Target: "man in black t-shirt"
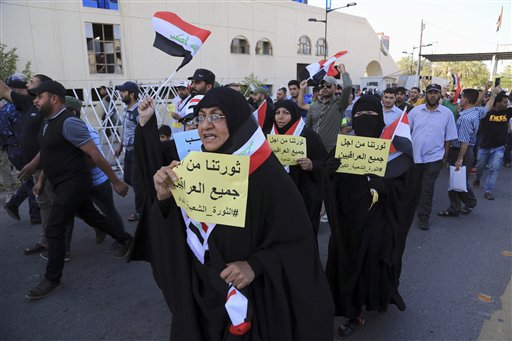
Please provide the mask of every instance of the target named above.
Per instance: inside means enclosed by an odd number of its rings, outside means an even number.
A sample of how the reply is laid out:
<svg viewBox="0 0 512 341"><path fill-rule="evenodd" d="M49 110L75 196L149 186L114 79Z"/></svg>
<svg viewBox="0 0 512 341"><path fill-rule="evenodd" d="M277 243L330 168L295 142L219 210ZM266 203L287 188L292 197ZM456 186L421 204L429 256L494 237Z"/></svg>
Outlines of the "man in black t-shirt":
<svg viewBox="0 0 512 341"><path fill-rule="evenodd" d="M495 186L504 155L505 147L507 143L507 137L509 121L512 117L512 108L509 108L509 98L504 92L499 92L501 88L497 87L492 90L493 94L489 101L493 101L492 105L493 109L487 113L480 123L480 142L478 152L476 170L476 179L473 183L474 187L479 187L482 174L488 163L489 171L484 188L484 197L489 200L494 200L494 195L492 192Z"/></svg>
<svg viewBox="0 0 512 341"><path fill-rule="evenodd" d="M40 148L39 158L42 170L42 175L50 181L55 195L47 222L46 233L48 244L48 261L44 279L27 293L26 297L30 299L41 299L60 286L60 281L64 265L66 227L77 215L89 225L111 236L121 244L115 255L116 259L126 256L133 237L97 211L92 202L90 194L92 186L91 176L87 164L87 155L108 176L115 191L122 196L126 196L128 189L127 185L116 176L107 160L101 154L92 139L88 129L84 122L74 116L64 105L66 92L62 84L54 81L48 81L43 83L38 87L29 91L36 95L34 103L45 118L39 134ZM34 194L38 195L41 191L43 185L41 179L34 189Z"/></svg>
<svg viewBox="0 0 512 341"><path fill-rule="evenodd" d="M43 118L33 103L34 97L28 94L25 94L14 91L6 84L0 80L0 96L13 103L16 109L20 113L22 123L21 130L20 148L22 159L22 167L24 167L36 156L39 151L39 143L37 138ZM41 223L41 218L38 206L32 192L34 184L31 177L22 178L23 182L22 185L18 190L4 206L9 215L15 219L20 220L18 211L19 207L24 200L29 196L29 210L32 223ZM43 81L52 80L47 75L38 74L33 76L26 85L27 89L38 87ZM38 248L37 253L43 249ZM41 240L43 244L46 242Z"/></svg>

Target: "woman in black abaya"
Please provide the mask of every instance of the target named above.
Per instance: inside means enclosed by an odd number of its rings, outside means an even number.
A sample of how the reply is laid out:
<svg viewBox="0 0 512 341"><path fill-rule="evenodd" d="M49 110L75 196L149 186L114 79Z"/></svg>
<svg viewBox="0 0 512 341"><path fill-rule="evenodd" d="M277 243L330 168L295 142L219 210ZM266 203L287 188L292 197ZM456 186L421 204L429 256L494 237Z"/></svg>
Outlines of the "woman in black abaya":
<svg viewBox="0 0 512 341"><path fill-rule="evenodd" d="M345 324L338 326L337 332L339 337L346 337L352 333L353 329L363 324L362 310L385 312L390 303L394 304L401 310L405 310L405 304L398 290L402 256L408 232L413 219L416 206L418 183L413 167L412 152L402 153L399 162L388 162L385 177L336 173L341 161L334 157L334 149L327 162L328 172L324 179L325 203L331 229L326 272L336 306L336 315L349 318ZM353 128L357 136L380 137L384 124L381 102L372 95L364 95L353 106ZM378 201L372 205L372 190L378 191Z"/></svg>
<svg viewBox="0 0 512 341"><path fill-rule="evenodd" d="M320 213L322 202L321 181L325 168L325 162L327 157L327 153L319 135L312 130L306 127L299 114L297 105L292 100L283 100L277 102L274 106L276 111L275 115L274 124L271 134L284 135L292 135L301 136L306 139L306 146L307 154L305 158L298 159L297 165L286 167L289 174L301 194L316 236L318 233L320 218Z"/></svg>
<svg viewBox="0 0 512 341"><path fill-rule="evenodd" d="M172 314L171 340L332 340L332 324L333 312L332 299L320 262L315 240L303 202L294 184L271 152L263 134L252 116L252 110L241 94L228 88L216 88L208 92L196 108L199 132L203 145L203 151L238 155L240 150L248 141L251 146L249 186L245 228L216 225L207 239L204 253L193 252L187 243L187 231L197 234L196 222L185 224L186 217L177 206L169 190L175 175L173 171L176 162L157 171L154 177L156 200L147 216L148 246L155 278L164 295ZM238 296L246 299L247 309L242 309L246 314L243 323L233 325L225 307L228 290L232 293L235 288ZM152 100L147 99L139 107L141 118L148 117L153 113Z"/></svg>

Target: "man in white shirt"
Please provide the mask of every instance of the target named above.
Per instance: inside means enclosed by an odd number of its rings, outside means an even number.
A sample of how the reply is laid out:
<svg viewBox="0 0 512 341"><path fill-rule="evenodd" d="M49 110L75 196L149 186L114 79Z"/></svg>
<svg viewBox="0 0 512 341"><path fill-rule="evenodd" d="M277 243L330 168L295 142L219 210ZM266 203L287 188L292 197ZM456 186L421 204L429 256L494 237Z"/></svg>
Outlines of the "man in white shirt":
<svg viewBox="0 0 512 341"><path fill-rule="evenodd" d="M382 98L382 102L384 118L385 125L387 126L394 122L394 121L400 117L403 111L399 109L399 108L395 106L396 96L396 92L394 88L388 88L384 90Z"/></svg>

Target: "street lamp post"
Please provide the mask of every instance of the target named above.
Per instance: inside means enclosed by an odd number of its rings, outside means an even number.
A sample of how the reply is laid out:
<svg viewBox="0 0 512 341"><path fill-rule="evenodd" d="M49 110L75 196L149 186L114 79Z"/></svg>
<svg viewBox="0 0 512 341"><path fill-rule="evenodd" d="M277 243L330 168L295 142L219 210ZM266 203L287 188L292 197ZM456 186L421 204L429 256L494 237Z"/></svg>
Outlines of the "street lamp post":
<svg viewBox="0 0 512 341"><path fill-rule="evenodd" d="M420 50L418 58L418 64L415 75L417 81L419 80L419 76L421 69L420 62L421 64L421 48L426 47L433 46L432 42L428 44L426 44L418 46L413 46L412 51L413 52L402 51L403 55L404 54L410 55L413 62L414 62L414 50L419 48ZM414 67L414 65L411 66Z"/></svg>
<svg viewBox="0 0 512 341"><path fill-rule="evenodd" d="M325 43L324 50L324 59L327 59L327 25L328 13L329 13L336 10L358 5L354 2L350 2L352 3L348 3L344 6L339 7L331 9L325 8L325 18L324 20L320 20L316 18L309 18L308 21L311 22L320 22L324 23L325 27L324 34L324 45Z"/></svg>

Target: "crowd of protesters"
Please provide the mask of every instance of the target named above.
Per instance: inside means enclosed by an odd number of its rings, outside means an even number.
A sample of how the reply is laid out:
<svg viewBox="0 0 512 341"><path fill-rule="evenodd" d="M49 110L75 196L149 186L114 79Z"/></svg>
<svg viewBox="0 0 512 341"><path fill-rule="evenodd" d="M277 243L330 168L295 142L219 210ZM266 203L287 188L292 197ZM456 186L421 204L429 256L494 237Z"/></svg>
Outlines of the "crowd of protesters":
<svg viewBox="0 0 512 341"><path fill-rule="evenodd" d="M103 155L98 133L81 119L82 102L66 95L64 85L40 73L27 80L16 74L0 82L0 96L4 99L0 112L0 125L3 173L9 174L11 165L18 171L21 183L3 207L12 219L21 220L19 206L28 198L31 224L42 224L40 240L25 249L25 255L39 254L48 261L44 279L25 294L28 299L44 298L60 286L64 263L71 259L70 247L74 218L82 219L95 230L97 243L102 243L108 233L115 241L108 249L116 257L150 261L154 276L173 315L171 339L304 339L331 340L333 316L343 316L347 320L336 328L336 335L342 339L364 324L363 311L386 311L390 303L402 310L406 307L398 289L407 234L416 216L417 228L429 230L435 184L443 167L466 168L466 191L448 190L447 208L437 213L440 218L471 214L480 198L473 192L485 180L483 198L494 201L500 167L511 167L512 131L510 97L500 86L483 85L482 89L464 89L459 98L439 84L426 84L425 89L393 87L381 91L354 88L349 72L340 63L338 78L326 76L316 85L294 79L276 91L274 100L266 87L254 87L242 94L240 83L218 84L212 71L200 68L176 87L177 95L172 101L169 126L157 124L154 98L141 98L140 86L130 81L116 87L125 109L120 116L110 114L113 102L105 88L100 89L110 124L121 122L120 142L115 148L115 157L124 157L123 179L119 178ZM176 176L173 170L180 162L172 135L197 128L202 142L202 151L236 155L241 146L253 145L245 230L193 221L178 208L171 192ZM338 134L382 138L385 130L403 118L406 111L413 149L403 152L401 162L389 163L384 176L337 173L342 161L334 156ZM282 167L265 142L267 134L303 136L306 140L308 153L293 166ZM127 231L113 201L113 191L125 197L130 185L135 193L135 210L126 220L138 223L134 238ZM320 263L317 236L321 221L328 222L331 230L326 269ZM190 250L194 237L204 246L201 256ZM266 105L260 125L253 114ZM109 124L108 134L118 134Z"/></svg>

